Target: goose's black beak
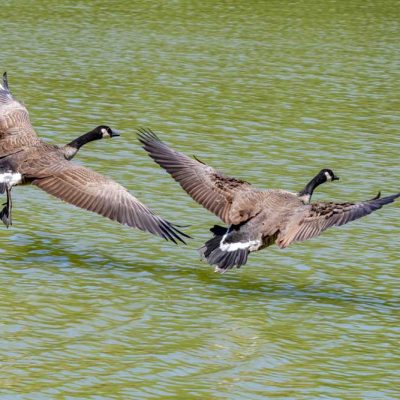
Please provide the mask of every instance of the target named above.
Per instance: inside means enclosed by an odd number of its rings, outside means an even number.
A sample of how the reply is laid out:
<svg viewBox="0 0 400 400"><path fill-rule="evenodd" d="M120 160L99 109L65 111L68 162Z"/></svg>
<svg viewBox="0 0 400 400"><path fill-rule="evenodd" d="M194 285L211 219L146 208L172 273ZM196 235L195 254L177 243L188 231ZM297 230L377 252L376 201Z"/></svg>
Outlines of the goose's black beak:
<svg viewBox="0 0 400 400"><path fill-rule="evenodd" d="M110 137L117 137L121 135L120 131L116 130L113 129Z"/></svg>
<svg viewBox="0 0 400 400"><path fill-rule="evenodd" d="M331 179L334 180L339 180L339 177L337 176L335 176Z"/></svg>

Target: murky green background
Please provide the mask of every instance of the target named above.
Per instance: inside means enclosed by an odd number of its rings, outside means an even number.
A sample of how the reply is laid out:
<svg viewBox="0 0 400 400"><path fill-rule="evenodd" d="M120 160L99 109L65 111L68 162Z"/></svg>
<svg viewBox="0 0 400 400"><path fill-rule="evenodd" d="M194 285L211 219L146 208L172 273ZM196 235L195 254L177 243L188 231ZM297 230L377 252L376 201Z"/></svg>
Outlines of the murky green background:
<svg viewBox="0 0 400 400"><path fill-rule="evenodd" d="M358 200L399 191L400 119L400 9L398 1L174 1L92 2L19 0L1 3L1 70L7 70L12 92L28 106L34 127L47 141L63 144L101 123L123 130L121 138L89 144L76 160L119 181L166 219L191 226L187 230L194 238L187 247L173 245L60 202L34 187L14 189L14 227L0 229L0 399L270 399L400 399L400 323L399 202L346 227L328 230L321 237L281 250L274 247L252 255L244 268L220 276L198 259L196 250L210 236L208 229L218 220L185 195L178 185L147 157L136 141L135 128L150 127L177 149L197 156L213 166L258 185L297 190L322 167L332 168L342 180L319 188L317 199Z"/></svg>

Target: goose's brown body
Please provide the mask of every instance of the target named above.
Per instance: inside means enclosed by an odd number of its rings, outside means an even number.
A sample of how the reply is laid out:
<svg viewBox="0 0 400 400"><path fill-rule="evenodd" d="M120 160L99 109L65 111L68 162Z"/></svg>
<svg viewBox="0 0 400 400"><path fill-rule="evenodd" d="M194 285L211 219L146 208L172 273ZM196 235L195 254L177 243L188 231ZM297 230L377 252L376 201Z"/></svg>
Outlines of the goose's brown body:
<svg viewBox="0 0 400 400"><path fill-rule="evenodd" d="M123 224L143 230L175 242L179 240L183 242L182 236L188 236L178 230L174 225L159 217L132 195L122 186L110 179L89 169L73 163L69 161L78 151L80 147L91 141L109 137L117 136L116 132L105 126L100 126L74 140L67 145L61 147L48 144L39 139L30 122L27 109L19 102L14 99L9 90L6 74L0 87L0 194L7 190L7 204L1 213L1 218L7 226L11 224L11 187L17 184L32 183L50 194L76 206L94 212Z"/></svg>
<svg viewBox="0 0 400 400"><path fill-rule="evenodd" d="M173 177L192 198L222 219L230 227L226 228L216 226L210 230L215 234L201 249L201 253L211 265L216 265L218 271L224 271L235 266L239 267L246 263L248 254L275 243L282 249L297 241L304 241L320 234L329 227L342 225L371 213L399 197L400 193L382 198L378 196L372 199L356 203L310 202L313 191L319 185L328 181L338 179L330 169L321 170L298 194L279 189L260 190L241 180L227 176L196 159L192 159L170 148L157 137L153 132L141 130L139 139L150 156Z"/></svg>

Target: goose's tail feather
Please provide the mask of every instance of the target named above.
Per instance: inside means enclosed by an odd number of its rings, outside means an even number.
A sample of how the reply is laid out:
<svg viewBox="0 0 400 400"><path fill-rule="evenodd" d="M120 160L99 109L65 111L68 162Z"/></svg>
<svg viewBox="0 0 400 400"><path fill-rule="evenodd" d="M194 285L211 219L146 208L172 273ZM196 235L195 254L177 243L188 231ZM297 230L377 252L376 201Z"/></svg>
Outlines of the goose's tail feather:
<svg viewBox="0 0 400 400"><path fill-rule="evenodd" d="M209 264L217 266L215 268L215 272L223 273L235 266L239 268L247 262L248 255L250 251L248 248L240 248L233 250L223 250L221 247L221 242L228 231L228 229L217 225L209 230L215 235L205 243L204 246L199 249L200 254L203 260L206 260Z"/></svg>

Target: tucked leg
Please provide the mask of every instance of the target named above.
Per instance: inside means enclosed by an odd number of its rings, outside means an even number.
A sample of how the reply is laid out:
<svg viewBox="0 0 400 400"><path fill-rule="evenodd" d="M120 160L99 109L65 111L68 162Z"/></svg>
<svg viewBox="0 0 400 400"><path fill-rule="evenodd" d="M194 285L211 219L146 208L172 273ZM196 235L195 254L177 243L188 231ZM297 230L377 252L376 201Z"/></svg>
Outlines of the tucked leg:
<svg viewBox="0 0 400 400"><path fill-rule="evenodd" d="M7 201L4 205L6 206L0 211L0 218L6 226L8 228L12 223L11 213L12 207L11 189L12 188L7 185L6 186Z"/></svg>

